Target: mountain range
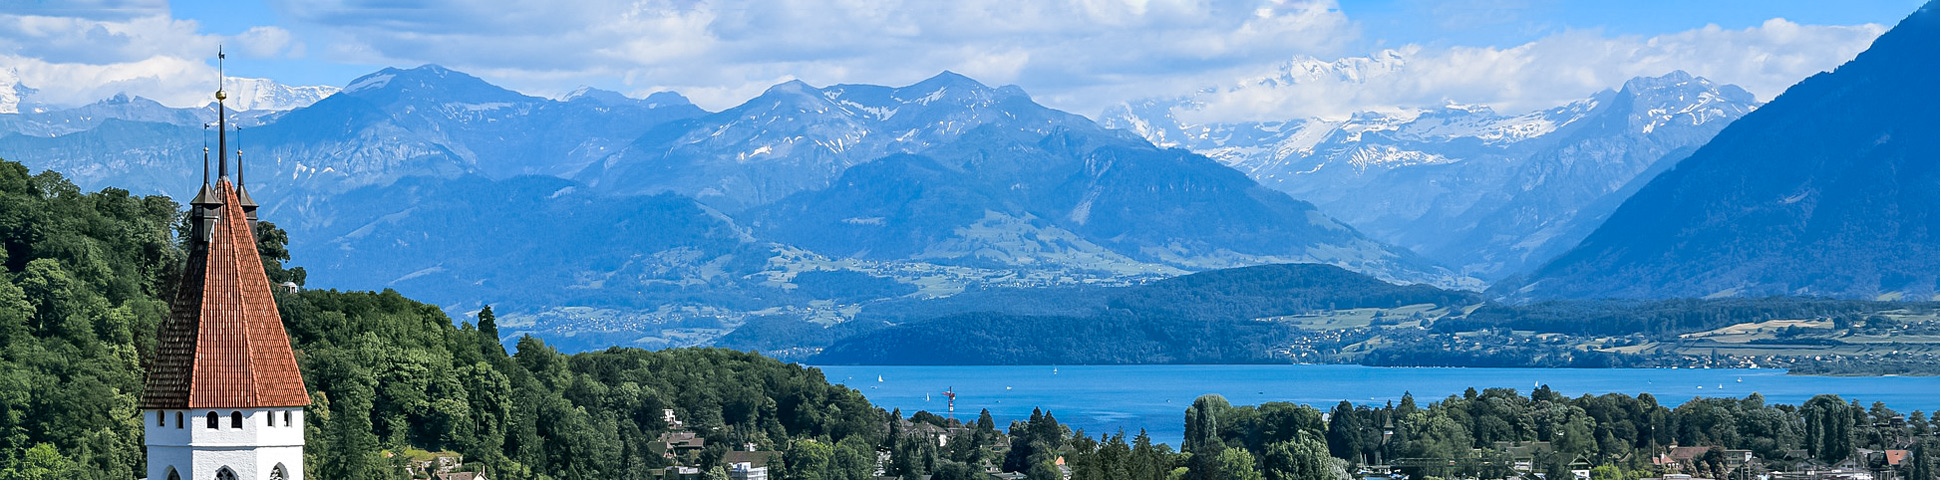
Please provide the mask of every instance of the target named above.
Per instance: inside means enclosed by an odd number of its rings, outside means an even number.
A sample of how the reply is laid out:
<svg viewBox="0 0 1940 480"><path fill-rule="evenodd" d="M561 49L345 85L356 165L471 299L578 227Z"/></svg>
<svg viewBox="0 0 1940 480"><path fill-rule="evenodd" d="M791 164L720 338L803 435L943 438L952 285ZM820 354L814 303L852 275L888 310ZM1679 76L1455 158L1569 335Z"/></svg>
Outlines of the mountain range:
<svg viewBox="0 0 1940 480"><path fill-rule="evenodd" d="M907 86L780 84L736 107L710 113L670 91L639 98L587 88L556 100L524 95L458 71L430 66L383 69L335 89L245 91L254 109L232 112L239 171L268 220L288 230L295 263L309 267L314 288L398 288L461 315L494 304L507 334L538 333L568 348L726 344L772 347L814 336L823 344L916 319L857 319L876 305L929 313L965 303L1027 301L993 292L1136 286L1196 272L1283 263L1326 264L1388 282L1474 291L1499 278L1492 295L1508 299L1782 293L1869 295L1786 256L1883 265L1875 285L1934 284L1908 266L1924 262L1926 190L1914 159L1925 147L1920 123L1897 109L1929 104L1924 94L1860 92L1840 85L1907 87L1930 67L1846 67L1828 78L1881 77L1856 83L1814 78L1826 101L1772 112L1742 90L1679 72L1640 78L1565 106L1514 115L1467 105L1361 113L1349 118L1206 124L1181 121L1200 103L1192 97L1133 102L1093 120L1040 105L1019 87L992 87L950 72ZM199 179L212 108L172 108L138 97L120 96L86 106L0 114L0 156L64 174L84 187L184 195ZM1701 271L1773 276L1768 266L1805 272L1784 288L1712 288L1729 282L1691 273L1701 258L1739 261ZM1303 75L1344 75L1389 63L1304 63ZM1753 148L1792 142L1785 174L1742 162L1784 153ZM1779 190L1806 207L1762 208L1742 201ZM1843 112L1846 127L1810 131L1809 112ZM1899 33L1902 52L1861 58L1925 55L1917 34ZM1838 164L1855 151L1877 164ZM1860 139L1898 150L1873 154Z"/></svg>
<svg viewBox="0 0 1940 480"><path fill-rule="evenodd" d="M1930 113L1940 105L1940 63L1940 2L1933 1L1878 38L1869 49L1832 72L1815 75L1791 87L1768 104L1731 125L1676 166L1647 182L1577 247L1523 279L1499 284L1495 290L1508 297L1678 297L1791 295L1928 300L1940 292L1940 210L1940 134L1940 122Z"/></svg>
<svg viewBox="0 0 1940 480"><path fill-rule="evenodd" d="M784 83L736 108L707 113L671 92L640 99L590 89L556 100L523 95L440 66L371 73L304 108L239 115L242 175L268 220L290 230L292 254L309 266L318 287L395 287L462 313L492 302L508 327L650 346L704 343L755 317L781 316L819 324L841 323L862 304L903 296L946 296L968 288L1137 283L1201 270L1283 262L1326 262L1394 281L1480 290L1483 285L1407 251L1376 242L1299 201L1196 153L1157 147L1136 136L1037 104L1017 87L990 87L951 72L905 87ZM171 109L138 97L119 97L82 108L5 117L20 127L0 140L0 155L64 173L83 185L175 194L198 181L204 114L201 109Z"/></svg>
<svg viewBox="0 0 1940 480"><path fill-rule="evenodd" d="M310 105L339 91L335 86L295 86L285 85L266 78L226 77L223 82L225 90L231 93L226 103L230 109L241 112L250 111L286 111ZM15 70L0 70L0 114L43 113L67 109L49 105L36 99L39 91L26 84ZM213 101L207 109L213 112ZM125 94L120 94L115 97L130 97ZM208 118L214 120L213 113Z"/></svg>
<svg viewBox="0 0 1940 480"><path fill-rule="evenodd" d="M1405 247L1468 274L1492 280L1527 270L1576 244L1643 181L1674 164L1729 123L1759 106L1754 96L1735 86L1718 84L1679 71L1656 77L1638 77L1615 89L1555 108L1510 115L1474 104L1360 113L1344 119L1311 118L1269 122L1197 123L1180 119L1205 106L1199 97L1143 100L1114 107L1103 114L1101 124L1133 131L1161 146L1175 146L1200 152L1248 174L1260 183L1309 201L1375 239ZM1391 53L1358 61L1302 62L1266 82L1296 84L1320 77L1355 78L1393 74L1405 60Z"/></svg>

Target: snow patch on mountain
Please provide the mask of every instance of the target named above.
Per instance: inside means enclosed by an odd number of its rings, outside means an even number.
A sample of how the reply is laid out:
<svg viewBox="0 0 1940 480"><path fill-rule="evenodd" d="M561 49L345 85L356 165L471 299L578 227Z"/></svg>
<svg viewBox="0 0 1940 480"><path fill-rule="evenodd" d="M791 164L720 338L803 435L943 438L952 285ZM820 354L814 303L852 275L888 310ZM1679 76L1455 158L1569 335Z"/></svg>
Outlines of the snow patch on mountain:
<svg viewBox="0 0 1940 480"><path fill-rule="evenodd" d="M385 86L397 75L388 73L383 73L366 76L354 82L343 89L343 92L351 93L377 89Z"/></svg>

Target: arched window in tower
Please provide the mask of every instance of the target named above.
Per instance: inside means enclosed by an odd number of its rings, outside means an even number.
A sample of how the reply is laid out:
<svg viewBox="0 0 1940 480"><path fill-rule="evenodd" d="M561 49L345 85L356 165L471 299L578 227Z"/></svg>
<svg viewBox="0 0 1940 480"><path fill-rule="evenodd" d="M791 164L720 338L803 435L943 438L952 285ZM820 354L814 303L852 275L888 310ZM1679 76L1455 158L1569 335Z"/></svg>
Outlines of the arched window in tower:
<svg viewBox="0 0 1940 480"><path fill-rule="evenodd" d="M270 427L275 427L276 423L274 412L266 412L266 415L265 415L267 423L266 425Z"/></svg>
<svg viewBox="0 0 1940 480"><path fill-rule="evenodd" d="M212 411L207 414L207 429L219 429L219 415Z"/></svg>
<svg viewBox="0 0 1940 480"><path fill-rule="evenodd" d="M229 468L225 466L218 470L215 477L216 480L238 480L237 474Z"/></svg>
<svg viewBox="0 0 1940 480"><path fill-rule="evenodd" d="M283 423L285 427L293 425L292 419L292 415L291 411L283 411Z"/></svg>
<svg viewBox="0 0 1940 480"><path fill-rule="evenodd" d="M231 415L231 422L232 428L238 429L243 428L243 415L238 411L234 411Z"/></svg>
<svg viewBox="0 0 1940 480"><path fill-rule="evenodd" d="M168 480L181 480L181 476L173 467L169 467L168 472L166 478Z"/></svg>
<svg viewBox="0 0 1940 480"><path fill-rule="evenodd" d="M184 428L184 413L179 411L175 413L176 427L179 429Z"/></svg>
<svg viewBox="0 0 1940 480"><path fill-rule="evenodd" d="M277 463L273 468L269 477L269 480L287 480L288 478L286 467L281 463Z"/></svg>
<svg viewBox="0 0 1940 480"><path fill-rule="evenodd" d="M157 410L155 415L157 422L157 426L166 426L166 421L165 412Z"/></svg>

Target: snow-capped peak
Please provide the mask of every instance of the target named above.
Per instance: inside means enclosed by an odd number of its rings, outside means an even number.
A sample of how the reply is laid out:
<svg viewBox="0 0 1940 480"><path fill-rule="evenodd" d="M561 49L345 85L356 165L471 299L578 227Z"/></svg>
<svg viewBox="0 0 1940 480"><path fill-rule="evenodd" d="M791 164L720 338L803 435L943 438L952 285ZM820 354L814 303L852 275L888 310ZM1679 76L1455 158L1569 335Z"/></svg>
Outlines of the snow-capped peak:
<svg viewBox="0 0 1940 480"><path fill-rule="evenodd" d="M230 97L225 103L229 108L240 111L260 110L279 111L305 107L340 91L337 87L327 86L287 86L266 78L229 77L225 81L224 88Z"/></svg>
<svg viewBox="0 0 1940 480"><path fill-rule="evenodd" d="M21 105L29 95L34 94L35 90L22 85L17 71L11 70L0 71L0 114L9 114L20 113Z"/></svg>
<svg viewBox="0 0 1940 480"><path fill-rule="evenodd" d="M1398 50L1388 49L1363 57L1345 57L1330 62L1313 57L1300 57L1281 65L1275 74L1247 80L1244 84L1272 87L1310 83L1323 80L1350 83L1364 83L1369 79L1402 71L1406 66L1405 55Z"/></svg>
<svg viewBox="0 0 1940 480"><path fill-rule="evenodd" d="M1674 71L1658 77L1637 77L1626 82L1618 95L1624 101L1630 103L1635 113L1632 122L1637 129L1645 133L1653 132L1660 126L1673 122L1692 125L1700 125L1711 121L1736 119L1761 105L1752 94L1734 85L1718 85L1702 77L1696 77L1682 71Z"/></svg>

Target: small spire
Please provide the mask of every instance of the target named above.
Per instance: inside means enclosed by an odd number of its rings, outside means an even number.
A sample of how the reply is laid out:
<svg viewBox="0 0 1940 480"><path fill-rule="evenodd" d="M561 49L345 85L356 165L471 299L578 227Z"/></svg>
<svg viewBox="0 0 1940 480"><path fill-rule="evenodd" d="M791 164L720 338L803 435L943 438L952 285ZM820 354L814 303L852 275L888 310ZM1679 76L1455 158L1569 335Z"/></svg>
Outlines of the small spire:
<svg viewBox="0 0 1940 480"><path fill-rule="evenodd" d="M202 161L203 185L206 189L210 181L209 169L210 165L209 162L208 129L211 125L206 123L203 125L204 129L202 137Z"/></svg>
<svg viewBox="0 0 1940 480"><path fill-rule="evenodd" d="M243 151L241 147L242 142L241 133L243 128L239 126L236 130L238 139L238 145L236 150L237 170L237 185L240 189L243 184Z"/></svg>

